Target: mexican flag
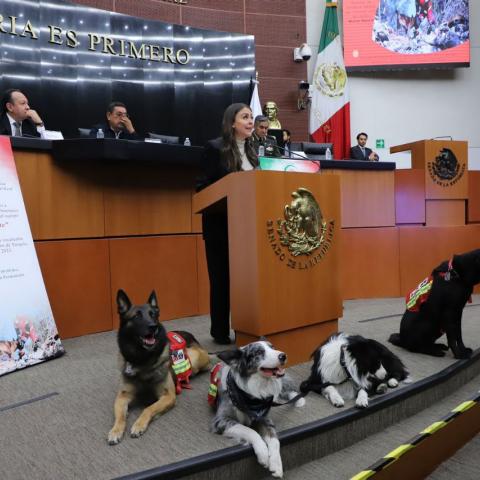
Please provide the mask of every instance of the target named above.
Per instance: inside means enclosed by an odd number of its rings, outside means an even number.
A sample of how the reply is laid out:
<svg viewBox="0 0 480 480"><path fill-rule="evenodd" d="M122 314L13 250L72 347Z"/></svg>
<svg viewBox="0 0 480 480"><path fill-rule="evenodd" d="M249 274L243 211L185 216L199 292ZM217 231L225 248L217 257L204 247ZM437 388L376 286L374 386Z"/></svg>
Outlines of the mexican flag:
<svg viewBox="0 0 480 480"><path fill-rule="evenodd" d="M343 57L343 52L339 34L337 14L337 2L327 1L325 13L312 83L313 90L310 114L309 131L315 142L320 143L333 143L333 154L335 159L342 159L349 158L350 152L350 104L348 88L348 82Z"/></svg>

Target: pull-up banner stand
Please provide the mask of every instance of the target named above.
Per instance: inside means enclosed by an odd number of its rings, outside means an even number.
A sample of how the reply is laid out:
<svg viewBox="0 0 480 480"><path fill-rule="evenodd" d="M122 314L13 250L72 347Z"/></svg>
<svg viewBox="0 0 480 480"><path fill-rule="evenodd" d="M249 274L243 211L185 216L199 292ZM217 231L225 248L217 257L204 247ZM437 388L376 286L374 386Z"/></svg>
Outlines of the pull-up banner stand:
<svg viewBox="0 0 480 480"><path fill-rule="evenodd" d="M40 269L25 209L9 137L0 136L0 375L8 373L62 355L65 351L60 341Z"/></svg>

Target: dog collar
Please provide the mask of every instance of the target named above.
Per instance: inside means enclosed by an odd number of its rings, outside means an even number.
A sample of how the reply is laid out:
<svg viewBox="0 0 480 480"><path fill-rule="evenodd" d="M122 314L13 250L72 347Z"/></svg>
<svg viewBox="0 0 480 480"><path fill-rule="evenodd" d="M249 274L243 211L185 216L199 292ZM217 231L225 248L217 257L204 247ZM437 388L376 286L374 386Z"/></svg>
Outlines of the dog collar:
<svg viewBox="0 0 480 480"><path fill-rule="evenodd" d="M237 385L230 370L226 379L227 388L227 392L234 406L248 416L252 421L256 421L265 417L268 413L273 404L273 396L265 398L257 398L252 396L240 388Z"/></svg>
<svg viewBox="0 0 480 480"><path fill-rule="evenodd" d="M458 272L453 268L453 257L449 260L448 267L448 268L446 272L441 272L439 275L446 281L448 281L459 278Z"/></svg>

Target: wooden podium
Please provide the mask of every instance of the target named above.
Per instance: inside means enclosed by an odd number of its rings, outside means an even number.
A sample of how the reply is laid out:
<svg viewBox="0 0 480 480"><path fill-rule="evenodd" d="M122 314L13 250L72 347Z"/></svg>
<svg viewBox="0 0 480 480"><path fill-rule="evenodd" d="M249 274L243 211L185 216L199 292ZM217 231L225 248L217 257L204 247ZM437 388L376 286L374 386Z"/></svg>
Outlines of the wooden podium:
<svg viewBox="0 0 480 480"><path fill-rule="evenodd" d="M342 314L342 301L339 284L340 227L340 195L339 178L333 175L323 176L315 174L266 171L252 171L230 174L194 196L192 209L196 212L228 208L231 315L231 322L239 345L244 345L264 335L279 349L288 353L290 364L307 361L313 350L331 334L337 331L337 320ZM312 232L312 225L302 212L312 212L312 201L305 189L311 193L320 210L316 216L319 233L315 249L306 254L298 254L298 247L305 239L304 231ZM296 224L300 229L292 228Z"/></svg>
<svg viewBox="0 0 480 480"><path fill-rule="evenodd" d="M411 151L412 161L411 170L397 170L395 175L396 207L396 224L424 224L428 226L454 226L465 225L466 219L466 201L468 197L468 145L466 141L430 140L423 140L391 147L390 154L405 151Z"/></svg>

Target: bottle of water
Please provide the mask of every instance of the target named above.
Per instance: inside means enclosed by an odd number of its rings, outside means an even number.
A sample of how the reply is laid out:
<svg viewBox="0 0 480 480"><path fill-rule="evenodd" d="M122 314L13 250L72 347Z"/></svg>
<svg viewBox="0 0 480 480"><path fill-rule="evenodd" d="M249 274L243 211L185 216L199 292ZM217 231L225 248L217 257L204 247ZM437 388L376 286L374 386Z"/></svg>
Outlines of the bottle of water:
<svg viewBox="0 0 480 480"><path fill-rule="evenodd" d="M261 157L265 156L265 147L262 145L260 145L258 151L258 156Z"/></svg>
<svg viewBox="0 0 480 480"><path fill-rule="evenodd" d="M97 139L103 139L104 137L104 133L102 129L100 129L102 128L98 129L96 136Z"/></svg>
<svg viewBox="0 0 480 480"><path fill-rule="evenodd" d="M184 146L191 146L191 142L189 138L187 137L186 137L184 142Z"/></svg>
<svg viewBox="0 0 480 480"><path fill-rule="evenodd" d="M325 159L328 160L332 160L332 154L330 148L327 147L327 148L325 152Z"/></svg>

